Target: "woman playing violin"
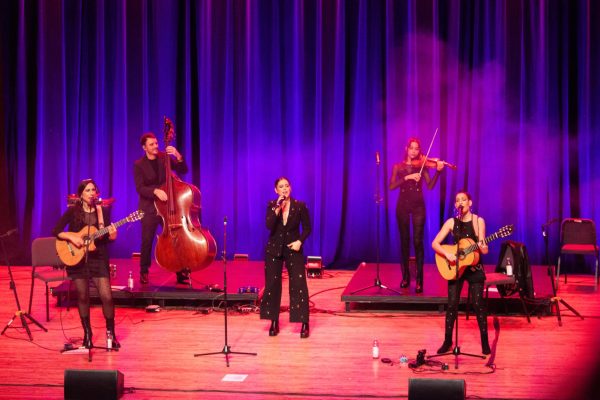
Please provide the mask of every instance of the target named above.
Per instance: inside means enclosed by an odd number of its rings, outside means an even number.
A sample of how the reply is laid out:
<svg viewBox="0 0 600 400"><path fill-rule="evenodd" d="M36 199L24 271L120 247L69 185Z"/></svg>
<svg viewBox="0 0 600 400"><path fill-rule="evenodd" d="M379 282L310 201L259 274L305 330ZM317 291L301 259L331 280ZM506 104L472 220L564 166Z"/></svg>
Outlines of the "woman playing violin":
<svg viewBox="0 0 600 400"><path fill-rule="evenodd" d="M425 204L422 191L423 177L429 189L433 188L446 163L442 161L435 161L427 160L421 152L420 140L413 138L409 138L405 150L405 157L403 161L394 165L389 186L390 191L400 188L400 192L397 204L396 215L400 233L402 277L401 288L407 288L410 283L409 261L410 249L410 224L412 216L413 230L413 239L417 268L416 285L415 289L416 293L422 293L423 289L424 237L425 213ZM426 162L437 168L434 176L430 177L428 170L424 168Z"/></svg>

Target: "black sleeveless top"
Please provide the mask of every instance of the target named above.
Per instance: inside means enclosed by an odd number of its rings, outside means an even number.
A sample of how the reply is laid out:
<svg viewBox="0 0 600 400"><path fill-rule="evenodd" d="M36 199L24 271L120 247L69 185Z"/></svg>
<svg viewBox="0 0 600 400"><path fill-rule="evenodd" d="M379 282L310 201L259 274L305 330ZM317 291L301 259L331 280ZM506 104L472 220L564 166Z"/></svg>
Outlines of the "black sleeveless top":
<svg viewBox="0 0 600 400"><path fill-rule="evenodd" d="M462 221L457 218L454 218L454 223L453 234L455 241L460 239L469 238L475 242L479 241L474 225L474 221L479 219L473 214L472 220L467 222ZM474 272L474 271L483 269L483 264L480 256L479 263L470 267L471 268L466 268L465 273L470 271Z"/></svg>

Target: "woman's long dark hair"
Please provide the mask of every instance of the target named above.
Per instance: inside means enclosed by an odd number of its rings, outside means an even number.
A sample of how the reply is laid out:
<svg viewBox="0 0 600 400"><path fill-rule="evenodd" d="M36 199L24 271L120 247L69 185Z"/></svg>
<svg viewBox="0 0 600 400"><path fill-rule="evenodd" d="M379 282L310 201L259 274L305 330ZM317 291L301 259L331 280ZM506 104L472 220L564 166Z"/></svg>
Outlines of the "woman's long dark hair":
<svg viewBox="0 0 600 400"><path fill-rule="evenodd" d="M95 187L97 196L99 194L99 190L96 182L92 179L83 179L79 184L77 190L77 194L80 200L75 203L76 210L75 208L75 216L76 220L83 224L87 224L86 217L86 213L83 208L83 201L81 198L83 192L88 184L92 183Z"/></svg>

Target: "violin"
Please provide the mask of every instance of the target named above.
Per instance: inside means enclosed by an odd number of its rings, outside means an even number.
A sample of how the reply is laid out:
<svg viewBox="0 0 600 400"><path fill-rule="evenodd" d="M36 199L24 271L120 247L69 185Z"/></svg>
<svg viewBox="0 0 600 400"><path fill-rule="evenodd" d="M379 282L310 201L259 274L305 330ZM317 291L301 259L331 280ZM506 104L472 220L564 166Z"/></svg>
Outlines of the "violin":
<svg viewBox="0 0 600 400"><path fill-rule="evenodd" d="M437 158L426 157L426 156L422 154L416 159L410 160L410 165L417 168L421 168L425 167L430 168L437 168L437 162L443 163L447 167L456 170L457 166L448 162L441 160Z"/></svg>

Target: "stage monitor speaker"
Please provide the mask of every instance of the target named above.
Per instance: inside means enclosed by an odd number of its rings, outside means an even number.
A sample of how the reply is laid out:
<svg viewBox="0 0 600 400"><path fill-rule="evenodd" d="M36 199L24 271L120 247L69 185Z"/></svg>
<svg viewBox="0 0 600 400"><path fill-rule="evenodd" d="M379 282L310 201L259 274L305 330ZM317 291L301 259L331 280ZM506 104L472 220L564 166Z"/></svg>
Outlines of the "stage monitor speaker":
<svg viewBox="0 0 600 400"><path fill-rule="evenodd" d="M118 399L123 395L124 380L124 376L119 370L76 370L66 369L64 375L64 398L69 400L80 399Z"/></svg>
<svg viewBox="0 0 600 400"><path fill-rule="evenodd" d="M450 400L462 400L466 399L466 385L464 380L447 379L409 378L408 400L437 400L441 399Z"/></svg>

